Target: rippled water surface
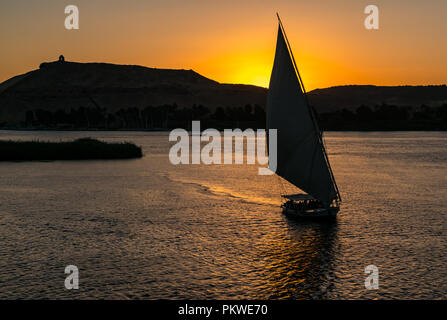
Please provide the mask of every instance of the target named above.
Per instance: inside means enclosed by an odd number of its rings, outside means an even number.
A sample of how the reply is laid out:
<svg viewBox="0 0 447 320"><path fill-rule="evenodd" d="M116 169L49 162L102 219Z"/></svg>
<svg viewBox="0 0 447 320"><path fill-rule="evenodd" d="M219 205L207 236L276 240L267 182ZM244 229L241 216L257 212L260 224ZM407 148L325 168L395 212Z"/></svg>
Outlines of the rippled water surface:
<svg viewBox="0 0 447 320"><path fill-rule="evenodd" d="M447 295L447 133L432 132L366 133L326 133L326 143L335 176L342 194L343 202L336 224L302 223L288 220L279 210L280 194L287 185L274 176L259 176L254 165L171 165L168 158L170 145L167 133L115 132L28 132L0 131L0 139L21 139L62 140L88 136L111 141L131 141L143 147L144 158L135 160L28 162L0 162L0 298L28 298L195 299L281 299L394 298L411 299L422 298L445 299ZM80 289L69 291L64 286L66 265L77 265L80 271ZM379 291L365 290L365 267L372 264L380 268Z"/></svg>

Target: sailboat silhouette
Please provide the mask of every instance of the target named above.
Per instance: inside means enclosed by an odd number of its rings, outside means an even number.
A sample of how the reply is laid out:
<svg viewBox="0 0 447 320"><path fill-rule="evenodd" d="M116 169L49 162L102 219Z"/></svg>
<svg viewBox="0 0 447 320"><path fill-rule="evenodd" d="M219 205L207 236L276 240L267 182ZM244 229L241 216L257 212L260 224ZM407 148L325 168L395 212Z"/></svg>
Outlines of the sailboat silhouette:
<svg viewBox="0 0 447 320"><path fill-rule="evenodd" d="M282 23L278 14L277 15L279 24L275 57L267 99L267 129L277 129L277 167L276 174L307 193L302 194L282 195L286 202L281 205L284 213L293 217L308 218L334 218L338 212L341 198L327 155L322 134L320 130L314 113L308 102L307 95Z"/></svg>

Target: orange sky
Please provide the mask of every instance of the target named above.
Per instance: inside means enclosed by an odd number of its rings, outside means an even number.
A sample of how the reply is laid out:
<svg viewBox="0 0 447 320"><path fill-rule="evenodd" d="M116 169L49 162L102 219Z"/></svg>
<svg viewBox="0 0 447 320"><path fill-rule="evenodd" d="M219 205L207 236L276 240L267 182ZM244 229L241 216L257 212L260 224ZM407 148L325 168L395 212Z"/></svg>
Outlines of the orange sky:
<svg viewBox="0 0 447 320"><path fill-rule="evenodd" d="M372 1L352 0L330 0L310 1L288 0L277 1L255 0L236 1L170 0L156 1L80 0L76 1L44 0L5 0L0 2L0 81L36 68L41 62L54 60L63 53L67 60L85 62L108 62L122 64L136 64L152 67L193 69L205 76L224 83L242 83L267 86L273 62L277 28L276 11L280 13L305 85L308 90L336 85L351 84L399 85L404 84L446 84L447 58L447 0L376 0ZM380 30L367 31L362 23L366 16L363 12L367 4L376 4L380 11ZM64 7L70 4L78 5L80 12L80 30L69 31L64 28Z"/></svg>

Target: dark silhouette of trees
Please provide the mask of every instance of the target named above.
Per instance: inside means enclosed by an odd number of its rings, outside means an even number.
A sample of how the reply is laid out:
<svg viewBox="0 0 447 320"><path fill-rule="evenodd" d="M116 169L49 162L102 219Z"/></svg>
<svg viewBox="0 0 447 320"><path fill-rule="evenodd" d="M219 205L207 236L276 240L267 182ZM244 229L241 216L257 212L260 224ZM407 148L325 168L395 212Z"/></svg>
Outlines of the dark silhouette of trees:
<svg viewBox="0 0 447 320"><path fill-rule="evenodd" d="M51 126L53 123L53 114L49 111L41 109L37 109L35 113L36 118L38 122L45 126Z"/></svg>
<svg viewBox="0 0 447 320"><path fill-rule="evenodd" d="M201 121L201 129L212 128L222 129L229 128L265 128L266 120L265 110L260 105L250 105L231 107L220 106L212 110L205 106L195 104L190 107L178 107L175 103L156 106L148 106L143 108L133 107L124 107L116 111L110 112L100 106L72 108L68 110L60 108L52 112L44 109L31 110L25 111L23 123L23 127L42 128L95 129L130 129L161 130L179 128L190 129L192 121L197 120ZM314 109L321 130L447 130L447 104L437 107L432 107L425 105L418 107L396 106L383 103L372 107L365 105L360 105L356 110L343 109L330 112L319 113Z"/></svg>
<svg viewBox="0 0 447 320"><path fill-rule="evenodd" d="M213 119L218 120L216 121L221 121L221 122L225 120L226 118L226 116L224 108L220 107L217 107L213 115Z"/></svg>
<svg viewBox="0 0 447 320"><path fill-rule="evenodd" d="M34 125L35 119L34 112L31 110L27 110L25 116L25 125L28 127L30 127Z"/></svg>
<svg viewBox="0 0 447 320"><path fill-rule="evenodd" d="M374 113L370 107L363 105L362 105L356 109L356 113L357 117L358 120L364 122L369 121L374 118Z"/></svg>
<svg viewBox="0 0 447 320"><path fill-rule="evenodd" d="M333 112L320 114L320 125L323 130L447 130L446 113L447 115L447 105L436 107L431 107L424 105L417 108L406 106L396 106L383 103L381 105L377 105L373 108L363 105L359 106L354 112L345 109Z"/></svg>
<svg viewBox="0 0 447 320"><path fill-rule="evenodd" d="M442 120L443 121L447 122L447 104L444 104L437 109L436 113L436 117Z"/></svg>

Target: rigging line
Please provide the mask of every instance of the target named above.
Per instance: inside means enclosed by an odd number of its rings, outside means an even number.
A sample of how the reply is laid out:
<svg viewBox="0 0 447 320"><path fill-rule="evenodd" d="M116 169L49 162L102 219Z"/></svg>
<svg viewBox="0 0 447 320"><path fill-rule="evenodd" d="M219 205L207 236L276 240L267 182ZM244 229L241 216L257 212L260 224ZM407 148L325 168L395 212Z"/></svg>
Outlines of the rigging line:
<svg viewBox="0 0 447 320"><path fill-rule="evenodd" d="M310 168L308 178L308 186L310 186L311 185L313 169L314 165L315 157L317 149L315 142L314 144L314 149L312 153L311 167Z"/></svg>
<svg viewBox="0 0 447 320"><path fill-rule="evenodd" d="M295 70L296 74L297 74L300 86L303 92L310 116L313 123L320 146L323 152L324 159L329 171L330 177L333 184L337 193L337 197L341 202L341 198L338 187L335 180L328 158L322 138L322 134L317 123L314 115L313 110L310 106L305 88L294 58L293 52L290 45L281 20L278 13L276 13L280 26L283 35L287 45L289 53L291 57Z"/></svg>
<svg viewBox="0 0 447 320"><path fill-rule="evenodd" d="M283 182L281 178L278 176L278 178L280 182L282 191L280 192L282 192L282 196L286 195L287 191L287 188L285 187Z"/></svg>
<svg viewBox="0 0 447 320"><path fill-rule="evenodd" d="M277 180L279 183L280 193L281 199L284 194L285 196L285 192L282 191L285 191L283 184L280 177L277 175L276 174Z"/></svg>
<svg viewBox="0 0 447 320"><path fill-rule="evenodd" d="M336 182L333 173L332 169L329 162L327 153L325 148L323 148L324 157L326 162L327 162L330 175L334 185L336 193L337 193L337 198L340 202L342 201L340 193ZM326 142L325 143L325 138L322 131L321 133L321 137L323 141L324 145Z"/></svg>
<svg viewBox="0 0 447 320"><path fill-rule="evenodd" d="M336 182L333 173L332 169L329 162L327 153L325 149L326 148L322 148L325 160L327 163L330 175L332 180L335 187L335 189L337 193L337 197L340 202L342 201L340 193ZM321 136L324 140L323 134L321 134Z"/></svg>

